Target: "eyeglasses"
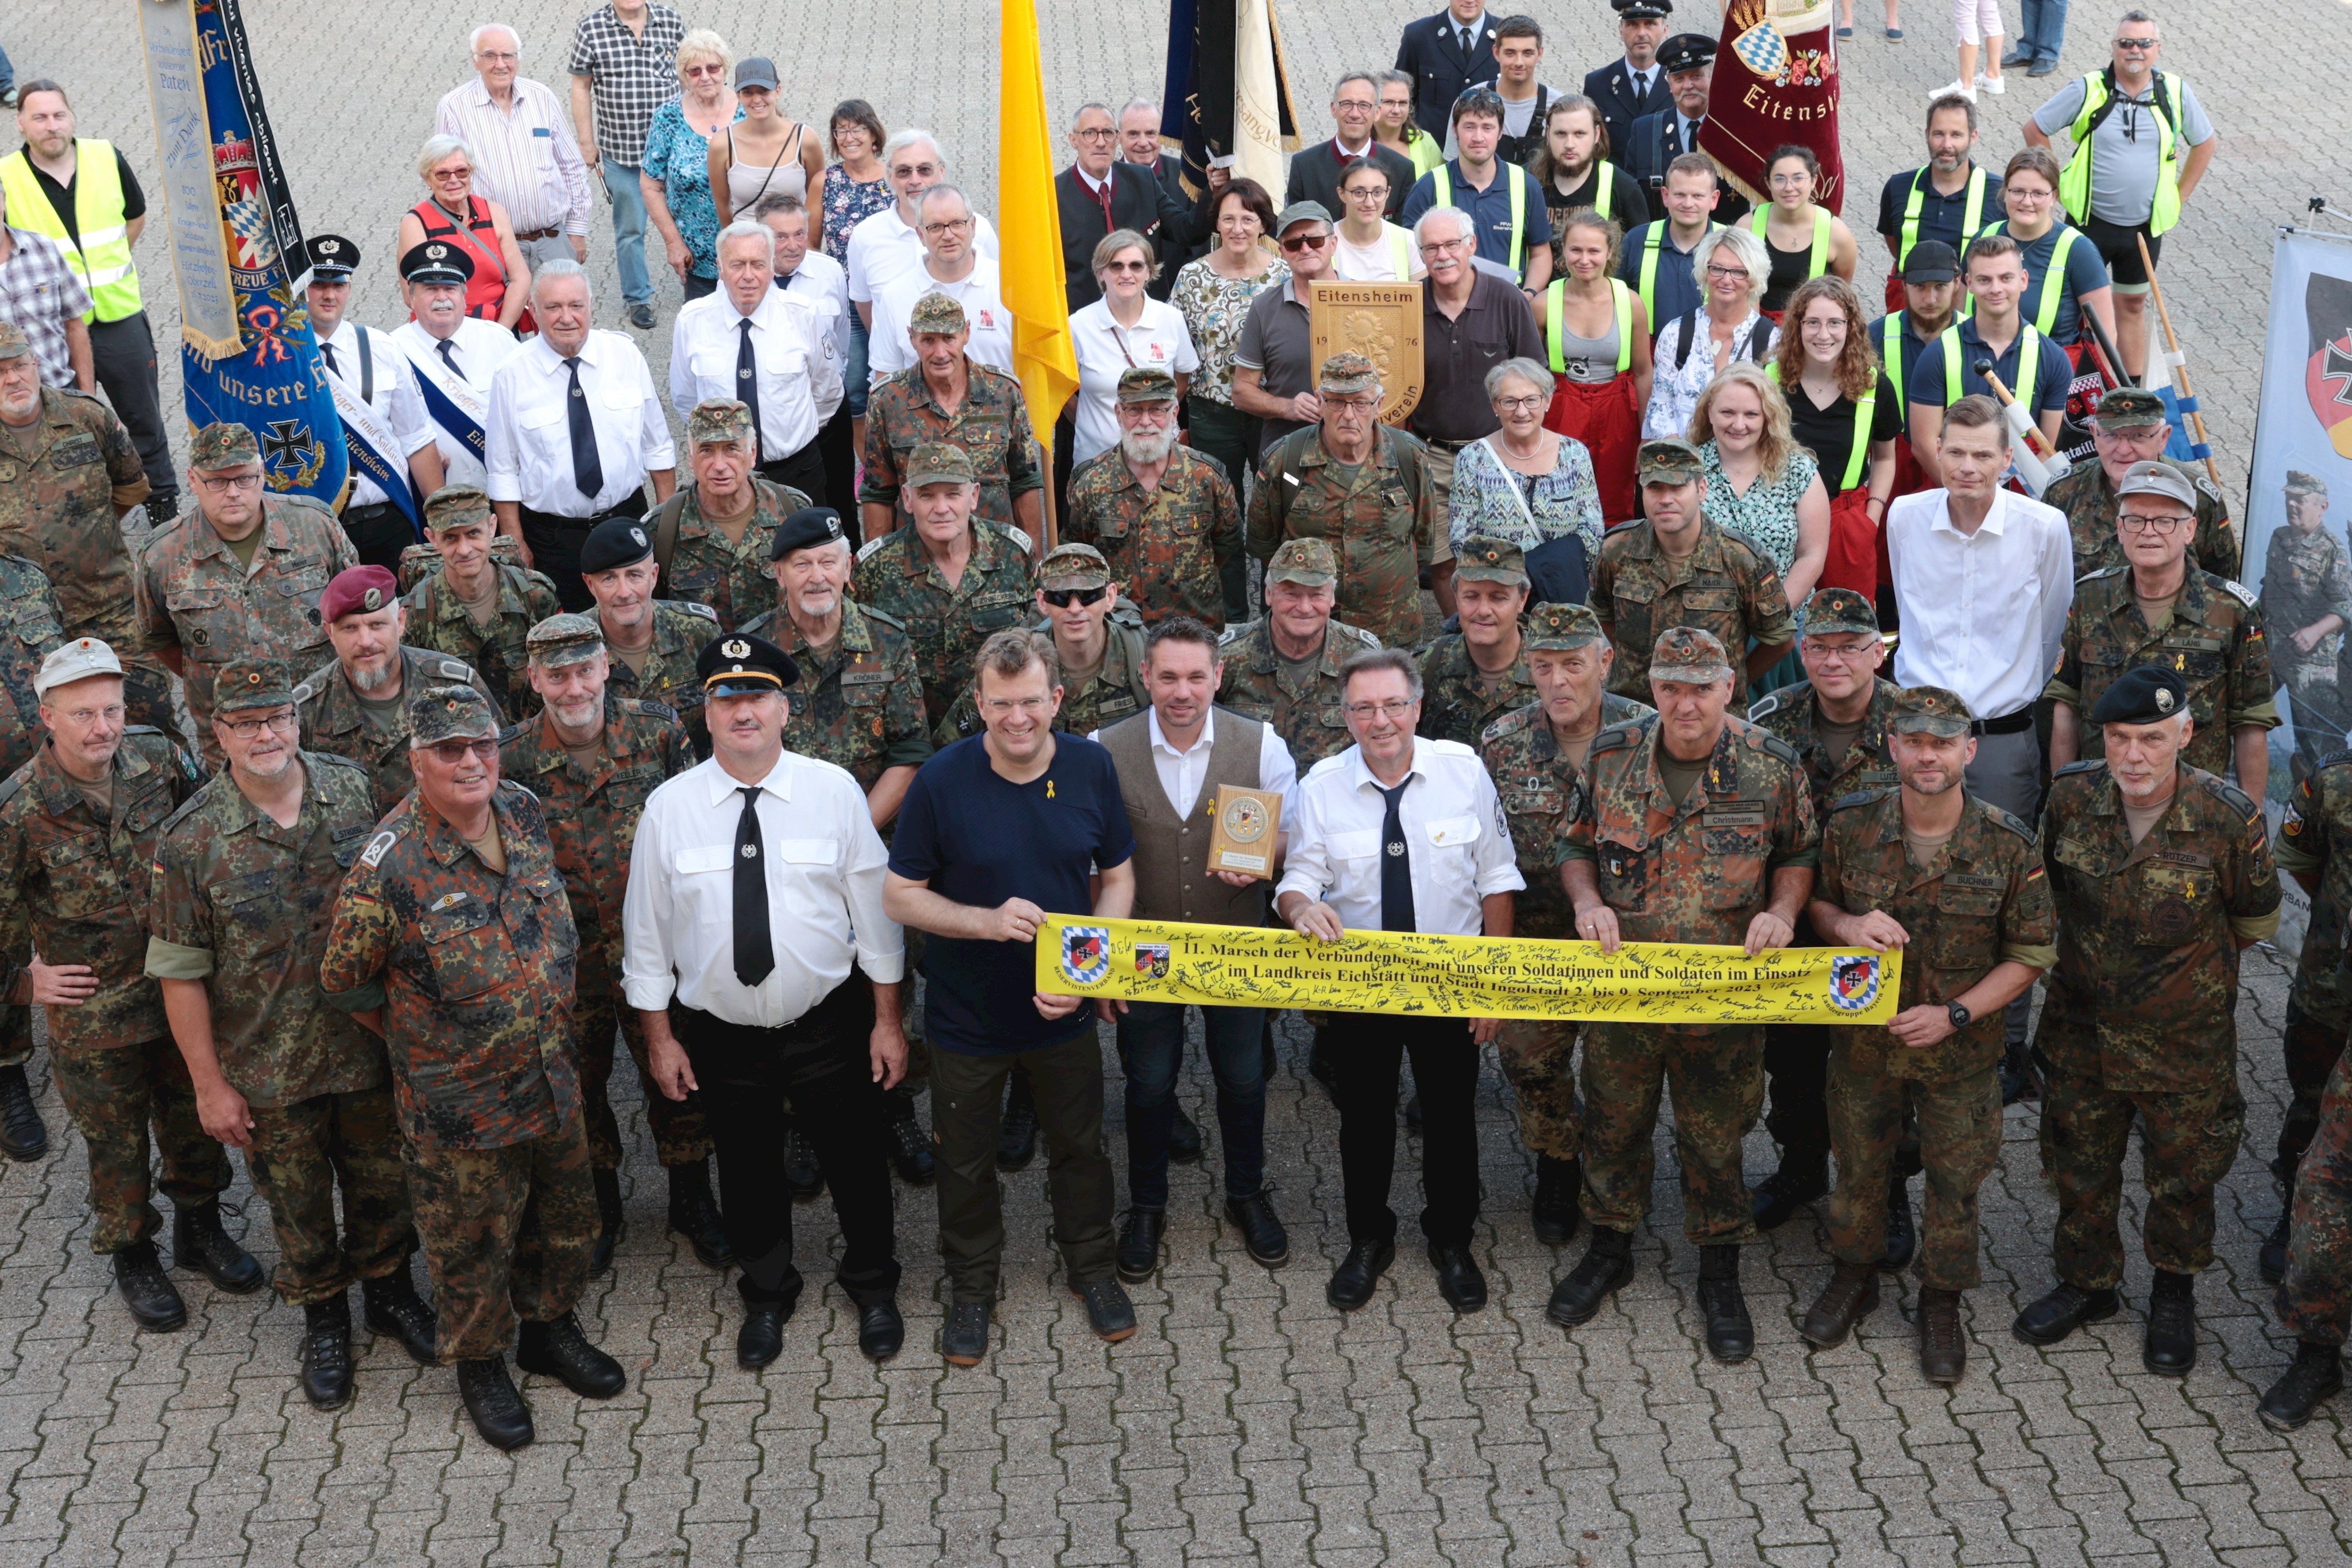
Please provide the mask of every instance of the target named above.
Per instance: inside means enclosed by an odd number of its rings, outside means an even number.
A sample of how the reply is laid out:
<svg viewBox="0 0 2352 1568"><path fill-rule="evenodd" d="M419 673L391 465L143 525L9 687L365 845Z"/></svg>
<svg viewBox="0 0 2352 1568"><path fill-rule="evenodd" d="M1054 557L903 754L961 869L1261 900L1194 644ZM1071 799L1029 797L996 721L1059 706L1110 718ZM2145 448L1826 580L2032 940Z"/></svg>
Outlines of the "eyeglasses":
<svg viewBox="0 0 2352 1568"><path fill-rule="evenodd" d="M1334 100L1332 107L1335 112L1346 110L1360 113L1373 113L1379 106L1370 101L1358 99Z"/></svg>
<svg viewBox="0 0 2352 1568"><path fill-rule="evenodd" d="M966 218L922 225L921 232L926 237L937 239L950 234L967 231L973 227L973 220L968 216Z"/></svg>
<svg viewBox="0 0 2352 1568"><path fill-rule="evenodd" d="M241 741L250 741L257 738L267 730L293 735L299 728L299 715L295 710L289 709L259 718L233 720L225 718L215 719L216 724Z"/></svg>
<svg viewBox="0 0 2352 1568"><path fill-rule="evenodd" d="M915 178L931 178L940 172L939 165L931 162L917 164L895 165L889 172L892 178L901 180Z"/></svg>
<svg viewBox="0 0 2352 1568"><path fill-rule="evenodd" d="M495 760L499 754L499 743L496 737L467 740L456 740L436 743L422 748L431 752L441 765L454 768L463 763L469 754L478 756L485 761Z"/></svg>
<svg viewBox="0 0 2352 1568"><path fill-rule="evenodd" d="M2115 40L2116 48L2139 52L2150 51L2158 47L2160 40L2152 37L2144 38L2128 38L2119 37Z"/></svg>
<svg viewBox="0 0 2352 1568"><path fill-rule="evenodd" d="M1043 596L1048 604L1055 608L1068 608L1074 603L1082 606L1091 606L1101 601L1108 591L1105 586L1087 589L1041 590Z"/></svg>
<svg viewBox="0 0 2352 1568"><path fill-rule="evenodd" d="M1146 274L1150 270L1149 263L1139 260L1130 261L1114 260L1105 265L1104 270L1112 273L1129 273Z"/></svg>
<svg viewBox="0 0 2352 1568"><path fill-rule="evenodd" d="M1711 278L1728 280L1748 280L1752 275L1746 267L1727 267L1711 263L1706 267L1707 276Z"/></svg>
<svg viewBox="0 0 2352 1568"><path fill-rule="evenodd" d="M2019 187L2012 183L2004 187L2005 193L2011 200L2027 204L2044 204L2053 200L2053 193L2046 189L2040 189Z"/></svg>
<svg viewBox="0 0 2352 1568"><path fill-rule="evenodd" d="M262 474L257 472L217 477L199 475L197 483L209 494L224 495L242 490L260 488L264 481Z"/></svg>
<svg viewBox="0 0 2352 1568"><path fill-rule="evenodd" d="M475 59L491 63L512 63L519 60L519 52L496 52L488 50L476 53Z"/></svg>
<svg viewBox="0 0 2352 1568"><path fill-rule="evenodd" d="M1283 251L1294 253L1306 250L1320 251L1326 245L1330 237L1327 235L1307 235L1282 237L1279 243Z"/></svg>
<svg viewBox="0 0 2352 1568"><path fill-rule="evenodd" d="M1366 413L1377 407L1378 399L1366 396L1344 396L1324 395L1319 398L1320 405L1327 411L1338 412Z"/></svg>
<svg viewBox="0 0 2352 1568"><path fill-rule="evenodd" d="M1034 716L1045 712L1052 701L1047 696L1031 696L1018 699L984 699L978 705L992 716L1004 717L1017 711L1024 715Z"/></svg>
<svg viewBox="0 0 2352 1568"><path fill-rule="evenodd" d="M1416 705L1413 701L1402 699L1388 699L1379 703L1352 703L1344 705L1343 713L1350 719L1368 722L1377 715L1397 722L1402 720Z"/></svg>
<svg viewBox="0 0 2352 1568"><path fill-rule="evenodd" d="M1500 412L1532 412L1540 410L1545 407L1549 400L1540 395L1529 395L1515 397L1498 397L1494 400L1494 406Z"/></svg>
<svg viewBox="0 0 2352 1568"><path fill-rule="evenodd" d="M726 70L725 66L720 64L707 64L682 68L682 74L688 78L697 78L724 77Z"/></svg>
<svg viewBox="0 0 2352 1568"><path fill-rule="evenodd" d="M1114 128L1085 128L1077 130L1075 134L1078 140L1088 141L1115 140L1117 133Z"/></svg>
<svg viewBox="0 0 2352 1568"><path fill-rule="evenodd" d="M470 179L472 172L470 167L453 170L446 169L434 169L428 177L436 183L462 183Z"/></svg>
<svg viewBox="0 0 2352 1568"><path fill-rule="evenodd" d="M1469 248L1475 242L1466 237L1457 237L1451 239L1424 242L1418 246L1423 256L1441 256Z"/></svg>
<svg viewBox="0 0 2352 1568"><path fill-rule="evenodd" d="M2189 517L2158 517L2137 514L2121 514L2117 519L2122 531L2137 533L2152 533L2161 536L2171 536L2194 519Z"/></svg>

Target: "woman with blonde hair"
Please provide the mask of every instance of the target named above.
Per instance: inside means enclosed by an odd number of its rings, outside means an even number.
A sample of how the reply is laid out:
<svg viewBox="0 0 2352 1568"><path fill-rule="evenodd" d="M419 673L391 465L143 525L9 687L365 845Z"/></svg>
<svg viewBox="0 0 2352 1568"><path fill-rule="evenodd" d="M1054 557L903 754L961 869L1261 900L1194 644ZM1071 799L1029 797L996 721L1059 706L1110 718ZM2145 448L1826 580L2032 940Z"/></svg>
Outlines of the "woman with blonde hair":
<svg viewBox="0 0 2352 1568"><path fill-rule="evenodd" d="M640 184L651 220L663 237L669 264L679 277L685 298L691 300L717 290L716 238L720 225L709 181L709 141L742 114L728 79L732 57L724 40L709 29L696 29L686 34L677 51L677 67L684 91L657 110L650 127Z"/></svg>
<svg viewBox="0 0 2352 1568"><path fill-rule="evenodd" d="M1685 438L1699 450L1706 475L1705 517L1721 528L1740 532L1770 559L1781 575L1790 608L1801 607L1818 583L1826 557L1830 529L1829 502L1814 457L1793 439L1788 402L1761 366L1745 361L1727 366L1700 393Z"/></svg>
<svg viewBox="0 0 2352 1568"><path fill-rule="evenodd" d="M1861 298L1848 282L1832 276L1802 283L1790 298L1780 347L1769 371L1789 403L1792 438L1813 455L1830 501L1831 530L1829 551L1818 586L1852 588L1876 602L1878 585L1891 575L1882 570L1884 517L1895 483L1895 441L1904 425L1904 398L1877 361L1868 336Z"/></svg>
<svg viewBox="0 0 2352 1568"><path fill-rule="evenodd" d="M467 315L521 332L530 329L519 325L526 310L531 274L506 210L500 204L470 193L474 162L466 142L452 135L436 135L425 141L416 161L418 173L427 185L428 195L401 218L395 233L394 258L429 239L444 239L467 250L473 266L467 291Z"/></svg>
<svg viewBox="0 0 2352 1568"><path fill-rule="evenodd" d="M1537 314L1554 382L1543 426L1581 444L1599 483L1599 505L1610 528L1634 520L1642 515L1634 464L1654 374L1649 324L1643 298L1614 276L1622 238L1615 223L1589 207L1567 214L1555 241L1564 267L1537 299Z"/></svg>
<svg viewBox="0 0 2352 1568"><path fill-rule="evenodd" d="M1710 230L1693 247L1691 265L1703 303L1685 315L1662 324L1654 343L1654 375L1643 428L1645 438L1677 437L1689 423L1701 393L1721 368L1738 361L1763 361L1779 337L1774 323L1761 315L1758 305L1769 280L1769 264L1763 242L1747 229L1734 226Z"/></svg>

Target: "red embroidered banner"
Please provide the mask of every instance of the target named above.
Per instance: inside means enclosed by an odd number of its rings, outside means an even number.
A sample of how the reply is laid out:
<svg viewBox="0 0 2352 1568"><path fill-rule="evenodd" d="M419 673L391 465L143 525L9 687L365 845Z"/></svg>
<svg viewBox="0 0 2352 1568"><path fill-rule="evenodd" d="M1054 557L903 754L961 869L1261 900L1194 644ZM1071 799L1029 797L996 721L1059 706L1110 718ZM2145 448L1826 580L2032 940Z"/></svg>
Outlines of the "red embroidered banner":
<svg viewBox="0 0 2352 1568"><path fill-rule="evenodd" d="M1844 183L1838 125L1840 89L1832 5L1791 0L1734 0L1725 19L1699 146L1714 159L1727 183L1759 207L1769 201L1765 164L1775 148L1792 143L1811 148L1822 166L1814 200L1835 214L1842 209Z"/></svg>

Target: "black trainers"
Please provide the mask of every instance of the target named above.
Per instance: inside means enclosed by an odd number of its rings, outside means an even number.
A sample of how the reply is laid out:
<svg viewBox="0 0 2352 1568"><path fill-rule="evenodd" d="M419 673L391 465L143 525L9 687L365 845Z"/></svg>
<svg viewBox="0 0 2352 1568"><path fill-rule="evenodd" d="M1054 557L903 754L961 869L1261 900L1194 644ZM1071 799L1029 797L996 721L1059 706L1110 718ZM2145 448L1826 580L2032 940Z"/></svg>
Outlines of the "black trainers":
<svg viewBox="0 0 2352 1568"><path fill-rule="evenodd" d="M930 1137L919 1118L913 1094L903 1088L890 1092L887 1151L891 1165L899 1180L913 1186L929 1185L936 1176L936 1161Z"/></svg>
<svg viewBox="0 0 2352 1568"><path fill-rule="evenodd" d="M1755 1221L1759 1229L1769 1231L1786 1223L1801 1208L1822 1198L1830 1189L1825 1155L1786 1157L1775 1173L1750 1190Z"/></svg>
<svg viewBox="0 0 2352 1568"><path fill-rule="evenodd" d="M601 1399L613 1397L626 1389L626 1377L616 1361L587 1340L572 1312L547 1322L522 1322L515 1364L522 1370L556 1377L581 1397Z"/></svg>
<svg viewBox="0 0 2352 1568"><path fill-rule="evenodd" d="M998 1170L1009 1172L1025 1168L1034 1157L1038 1138L1038 1124L1030 1082L1025 1073L1016 1070L1010 1076L1010 1086L1002 1118L995 1158Z"/></svg>
<svg viewBox="0 0 2352 1568"><path fill-rule="evenodd" d="M475 1360L460 1360L456 1365L462 1401L483 1439L500 1450L512 1450L530 1444L535 1435L530 1409L509 1375L503 1354Z"/></svg>
<svg viewBox="0 0 2352 1568"><path fill-rule="evenodd" d="M623 1221L623 1206L618 1170L598 1169L592 1170L599 1217L599 1230L592 1248L590 1278L600 1278L610 1269Z"/></svg>
<svg viewBox="0 0 2352 1568"><path fill-rule="evenodd" d="M1633 1273L1630 1234L1606 1227L1595 1226L1583 1258L1552 1292L1546 1314L1554 1322L1572 1328L1593 1319L1607 1298L1631 1281Z"/></svg>
<svg viewBox="0 0 2352 1568"><path fill-rule="evenodd" d="M163 1270L153 1241L139 1241L113 1254L113 1267L118 1289L140 1327L153 1332L173 1332L186 1324L185 1302Z"/></svg>
<svg viewBox="0 0 2352 1568"><path fill-rule="evenodd" d="M364 1321L372 1332L396 1340L412 1360L422 1365L436 1365L436 1316L416 1291L405 1259L396 1271L383 1278L362 1282Z"/></svg>
<svg viewBox="0 0 2352 1568"><path fill-rule="evenodd" d="M338 1292L331 1300L305 1304L305 1326L300 1358L300 1384L306 1398L316 1409L339 1409L352 1398L352 1371L350 1312L346 1292Z"/></svg>
<svg viewBox="0 0 2352 1568"><path fill-rule="evenodd" d="M2302 1343L2295 1359L2267 1392L2258 1406L2258 1416L2273 1431L2292 1432L2307 1424L2322 1403L2340 1393L2344 1385L2342 1356L2338 1345Z"/></svg>
<svg viewBox="0 0 2352 1568"><path fill-rule="evenodd" d="M940 1350L943 1360L953 1365L967 1367L979 1365L990 1349L992 1307L987 1302L954 1301L950 1306L940 1334Z"/></svg>
<svg viewBox="0 0 2352 1568"><path fill-rule="evenodd" d="M1228 1197L1225 1203L1226 1217L1240 1231L1250 1257L1264 1267L1277 1268L1286 1263L1289 1250L1286 1230L1270 1204L1270 1188L1262 1188L1258 1193L1244 1197Z"/></svg>
<svg viewBox="0 0 2352 1568"><path fill-rule="evenodd" d="M1580 1160L1538 1155L1536 1188L1529 1214L1536 1239L1550 1246L1563 1245L1572 1239L1581 1219L1579 1204L1581 1183Z"/></svg>
<svg viewBox="0 0 2352 1568"><path fill-rule="evenodd" d="M1097 1337L1108 1343L1118 1343L1135 1334L1139 1327L1131 1302L1122 1286L1115 1280L1072 1286L1072 1292L1084 1302L1091 1328Z"/></svg>
<svg viewBox="0 0 2352 1568"><path fill-rule="evenodd" d="M1745 1303L1738 1273L1741 1248L1736 1244L1713 1244L1702 1248L1697 1295L1705 1320L1705 1338L1709 1355L1721 1364L1743 1363L1753 1354L1755 1340L1753 1322Z"/></svg>
<svg viewBox="0 0 2352 1568"><path fill-rule="evenodd" d="M222 1205L216 1200L176 1209L173 1249L175 1266L200 1270L215 1288L231 1294L247 1294L266 1284L266 1272L224 1228L221 1222Z"/></svg>
<svg viewBox="0 0 2352 1568"><path fill-rule="evenodd" d="M708 1162L698 1163L667 1168L668 1186L667 1223L669 1229L688 1239L698 1259L707 1267L723 1270L737 1263L724 1229L722 1215L710 1187Z"/></svg>
<svg viewBox="0 0 2352 1568"><path fill-rule="evenodd" d="M16 1161L30 1163L42 1159L47 1152L48 1141L45 1124L35 1104L23 1064L0 1067L0 1153Z"/></svg>
<svg viewBox="0 0 2352 1568"><path fill-rule="evenodd" d="M1129 1283L1140 1283L1152 1279L1160 1266L1165 1212L1130 1208L1119 1231L1116 1244L1115 1267L1119 1279Z"/></svg>

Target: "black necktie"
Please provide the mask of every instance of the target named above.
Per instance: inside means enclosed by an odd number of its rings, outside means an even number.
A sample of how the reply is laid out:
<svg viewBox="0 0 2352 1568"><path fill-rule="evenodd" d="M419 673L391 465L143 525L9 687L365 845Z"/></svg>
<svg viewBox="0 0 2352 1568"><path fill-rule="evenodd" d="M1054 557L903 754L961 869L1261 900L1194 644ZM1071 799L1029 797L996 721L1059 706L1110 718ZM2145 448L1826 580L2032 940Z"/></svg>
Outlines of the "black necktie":
<svg viewBox="0 0 2352 1568"><path fill-rule="evenodd" d="M579 358L572 357L562 361L569 368L570 377L567 402L569 437L572 450L572 466L575 488L592 503L603 488L604 480L593 423L581 382Z"/></svg>
<svg viewBox="0 0 2352 1568"><path fill-rule="evenodd" d="M453 340L441 340L436 344L437 351L451 372L462 382L467 378L456 357Z"/></svg>
<svg viewBox="0 0 2352 1568"><path fill-rule="evenodd" d="M1469 60L1473 53L1474 47L1475 34L1472 28L1465 26L1459 30L1458 44L1461 53L1465 62Z"/></svg>
<svg viewBox="0 0 2352 1568"><path fill-rule="evenodd" d="M756 988L775 967L761 830L757 811L760 786L740 787L744 802L736 834L737 852L733 868L733 959L736 977L744 986Z"/></svg>
<svg viewBox="0 0 2352 1568"><path fill-rule="evenodd" d="M1411 857L1401 820L1401 798L1412 779L1410 774L1393 789L1381 789L1385 801L1381 865L1381 928L1385 931L1412 931L1417 930L1411 873Z"/></svg>
<svg viewBox="0 0 2352 1568"><path fill-rule="evenodd" d="M761 413L757 381L757 366L751 332L754 323L751 317L742 317L738 323L740 333L736 374L739 399L749 408L754 436L754 463L760 461L762 451Z"/></svg>
<svg viewBox="0 0 2352 1568"><path fill-rule="evenodd" d="M331 373L340 374L340 367L332 345L322 340L319 344L320 350Z"/></svg>

